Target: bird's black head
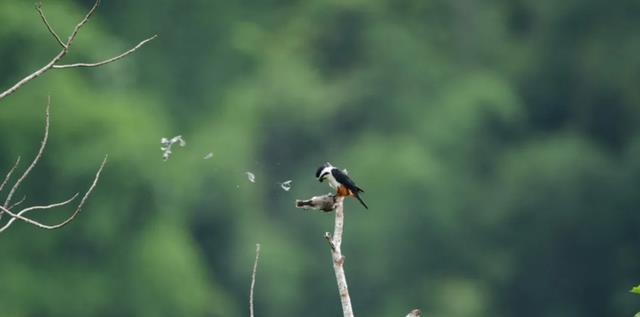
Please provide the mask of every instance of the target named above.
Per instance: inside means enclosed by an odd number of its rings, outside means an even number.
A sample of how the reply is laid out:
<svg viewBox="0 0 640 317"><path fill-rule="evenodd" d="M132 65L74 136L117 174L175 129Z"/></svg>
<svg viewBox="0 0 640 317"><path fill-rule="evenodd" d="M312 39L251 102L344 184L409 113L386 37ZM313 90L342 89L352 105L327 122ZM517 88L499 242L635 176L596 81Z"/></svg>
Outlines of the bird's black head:
<svg viewBox="0 0 640 317"><path fill-rule="evenodd" d="M319 182L323 182L323 181L329 173L330 175L329 167L327 166L322 166L318 168L316 172L316 177L317 177Z"/></svg>
<svg viewBox="0 0 640 317"><path fill-rule="evenodd" d="M316 178L319 178L320 176L320 174L325 167L324 165L322 166L320 166L317 170L315 176L316 174Z"/></svg>

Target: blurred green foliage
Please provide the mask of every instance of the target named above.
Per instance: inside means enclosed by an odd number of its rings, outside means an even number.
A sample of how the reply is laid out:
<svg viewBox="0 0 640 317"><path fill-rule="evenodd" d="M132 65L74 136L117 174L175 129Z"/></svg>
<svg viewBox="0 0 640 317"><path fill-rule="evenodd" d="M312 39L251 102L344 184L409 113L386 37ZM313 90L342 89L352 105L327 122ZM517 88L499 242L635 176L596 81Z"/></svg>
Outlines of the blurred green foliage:
<svg viewBox="0 0 640 317"><path fill-rule="evenodd" d="M316 167L327 161L345 169L366 191L367 213L355 202L348 202L343 250L355 313L365 316L402 316L417 306L428 316L632 316L640 304L626 289L639 278L640 168L640 71L639 2L628 0L611 3L595 0L543 1L390 0L368 1L140 1L106 0L81 34L65 61L96 61L117 54L155 32L161 36L122 61L96 69L74 69L49 72L0 102L0 173L9 169L15 157L32 158L42 137L45 97L53 98L50 140L44 159L20 191L31 205L61 200L87 187L105 152L110 158L103 176L86 208L72 224L51 233L18 223L0 237L0 316L246 316L254 243L263 244L256 291L256 316L338 316L341 310L323 232L332 230L332 216L295 210L293 201L329 191L312 177ZM48 61L58 49L28 1L0 1L0 90ZM47 1L43 8L63 38L92 3L88 1ZM159 139L181 134L188 143L162 162ZM71 210L60 210L39 216L42 221L62 220ZM294 187L286 193L276 183L292 178ZM247 181L245 171L256 173L256 184Z"/></svg>

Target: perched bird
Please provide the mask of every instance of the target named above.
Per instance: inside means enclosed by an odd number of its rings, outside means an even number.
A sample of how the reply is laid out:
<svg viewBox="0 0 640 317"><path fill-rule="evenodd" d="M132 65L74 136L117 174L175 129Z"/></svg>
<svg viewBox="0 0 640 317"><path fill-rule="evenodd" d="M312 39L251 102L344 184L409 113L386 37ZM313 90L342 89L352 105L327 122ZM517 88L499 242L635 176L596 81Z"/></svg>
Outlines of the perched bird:
<svg viewBox="0 0 640 317"><path fill-rule="evenodd" d="M316 172L316 176L321 183L326 179L331 187L336 189L336 195L344 197L353 196L360 201L361 204L367 209L369 208L362 199L359 194L365 192L360 188L342 171L328 163L318 168Z"/></svg>

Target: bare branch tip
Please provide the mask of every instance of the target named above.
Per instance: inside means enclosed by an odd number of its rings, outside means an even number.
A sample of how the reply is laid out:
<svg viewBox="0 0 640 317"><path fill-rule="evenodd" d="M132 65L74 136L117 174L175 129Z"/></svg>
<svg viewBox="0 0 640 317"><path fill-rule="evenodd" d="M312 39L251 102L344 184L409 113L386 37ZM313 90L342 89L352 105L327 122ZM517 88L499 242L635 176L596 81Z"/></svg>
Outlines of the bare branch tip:
<svg viewBox="0 0 640 317"><path fill-rule="evenodd" d="M87 20L90 17L100 4L101 2L101 0L96 0L96 1L92 7L87 15Z"/></svg>
<svg viewBox="0 0 640 317"><path fill-rule="evenodd" d="M61 45L63 49L67 50L67 45L63 42L59 36L55 31L48 21L42 9L42 2L38 2L35 4L35 8L39 14L41 18L47 29L57 42L57 43Z"/></svg>
<svg viewBox="0 0 640 317"><path fill-rule="evenodd" d="M138 49L157 37L157 33L156 35L143 40L133 47L122 53L116 56L107 59L102 61L91 63L85 63L63 64L55 64L51 67L55 69L60 69L80 67L97 67L114 62L123 58L134 52Z"/></svg>
<svg viewBox="0 0 640 317"><path fill-rule="evenodd" d="M255 281L256 274L258 263L260 252L260 245L258 242L256 245L256 253L252 274L250 292L249 301L250 317L254 317L254 306L253 304Z"/></svg>

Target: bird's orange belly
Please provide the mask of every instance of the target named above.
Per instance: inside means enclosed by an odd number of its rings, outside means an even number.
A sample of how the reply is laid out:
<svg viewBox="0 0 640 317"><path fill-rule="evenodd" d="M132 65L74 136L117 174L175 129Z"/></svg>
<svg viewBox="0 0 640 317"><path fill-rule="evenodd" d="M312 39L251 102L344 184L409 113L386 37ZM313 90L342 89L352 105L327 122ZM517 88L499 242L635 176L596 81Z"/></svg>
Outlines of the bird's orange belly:
<svg viewBox="0 0 640 317"><path fill-rule="evenodd" d="M343 197L347 196L351 196L352 194L350 190L344 186L338 186L337 190L336 192L337 196L343 196Z"/></svg>

